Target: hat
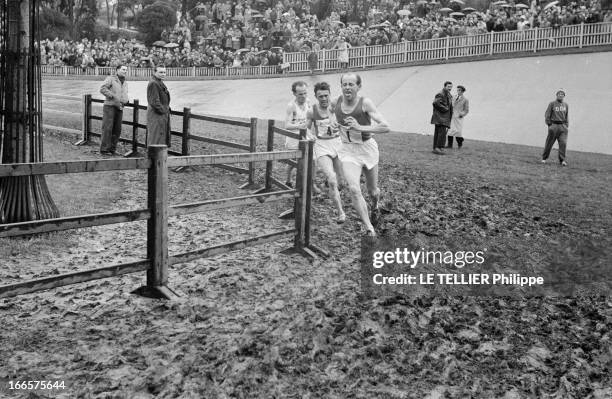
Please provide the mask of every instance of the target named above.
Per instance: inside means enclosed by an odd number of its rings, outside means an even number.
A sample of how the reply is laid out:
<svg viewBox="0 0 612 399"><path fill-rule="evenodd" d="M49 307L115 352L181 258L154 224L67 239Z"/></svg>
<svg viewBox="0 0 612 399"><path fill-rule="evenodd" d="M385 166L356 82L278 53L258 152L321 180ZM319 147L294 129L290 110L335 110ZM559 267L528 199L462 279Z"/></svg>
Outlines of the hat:
<svg viewBox="0 0 612 399"><path fill-rule="evenodd" d="M558 91L557 89L556 95L560 94L558 93L563 93L564 95L566 94L564 89L559 89Z"/></svg>

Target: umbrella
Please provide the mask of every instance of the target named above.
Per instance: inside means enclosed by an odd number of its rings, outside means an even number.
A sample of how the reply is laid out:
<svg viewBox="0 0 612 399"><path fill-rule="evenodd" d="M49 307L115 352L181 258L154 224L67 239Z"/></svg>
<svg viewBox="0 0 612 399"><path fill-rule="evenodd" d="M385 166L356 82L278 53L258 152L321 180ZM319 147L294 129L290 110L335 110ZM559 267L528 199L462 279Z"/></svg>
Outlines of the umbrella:
<svg viewBox="0 0 612 399"><path fill-rule="evenodd" d="M162 47L166 45L166 42L161 40L157 41L156 41L152 43L154 47L155 46Z"/></svg>
<svg viewBox="0 0 612 399"><path fill-rule="evenodd" d="M445 17L444 20L448 22L456 22L456 20L452 18Z"/></svg>
<svg viewBox="0 0 612 399"><path fill-rule="evenodd" d="M169 48L174 48L179 47L179 44L177 43L169 43L165 45L162 47Z"/></svg>
<svg viewBox="0 0 612 399"><path fill-rule="evenodd" d="M529 8L529 6L525 4L518 4L514 7L524 9Z"/></svg>
<svg viewBox="0 0 612 399"><path fill-rule="evenodd" d="M507 4L503 4L500 6L504 8L508 8L512 7L511 5Z"/></svg>
<svg viewBox="0 0 612 399"><path fill-rule="evenodd" d="M398 15L404 16L411 15L411 12L408 10L402 9L397 12Z"/></svg>
<svg viewBox="0 0 612 399"><path fill-rule="evenodd" d="M243 48L235 51L237 52L235 53L249 52L250 50L251 49Z"/></svg>
<svg viewBox="0 0 612 399"><path fill-rule="evenodd" d="M491 4L495 5L498 5L507 4L506 1L500 0L498 1L496 1Z"/></svg>
<svg viewBox="0 0 612 399"><path fill-rule="evenodd" d="M200 10L201 9L205 9L206 7L206 6L202 4L197 4L195 8Z"/></svg>
<svg viewBox="0 0 612 399"><path fill-rule="evenodd" d="M208 18L204 15L197 15L195 18L196 21L200 21L205 20Z"/></svg>
<svg viewBox="0 0 612 399"><path fill-rule="evenodd" d="M466 3L462 0L451 0L451 3L458 3L463 5L464 4Z"/></svg>
<svg viewBox="0 0 612 399"><path fill-rule="evenodd" d="M476 11L476 9L471 7L467 7L462 10L464 12L470 13Z"/></svg>
<svg viewBox="0 0 612 399"><path fill-rule="evenodd" d="M333 24L340 25L343 27L346 25L343 22L339 21L332 21Z"/></svg>
<svg viewBox="0 0 612 399"><path fill-rule="evenodd" d="M454 11L450 8L446 7L442 8L438 11L443 12L450 12Z"/></svg>
<svg viewBox="0 0 612 399"><path fill-rule="evenodd" d="M552 7L556 6L559 2L557 1L553 1L549 3L544 7L544 11L545 10Z"/></svg>
<svg viewBox="0 0 612 399"><path fill-rule="evenodd" d="M451 16L456 17L460 17L465 16L465 14L460 12L454 12L450 14Z"/></svg>

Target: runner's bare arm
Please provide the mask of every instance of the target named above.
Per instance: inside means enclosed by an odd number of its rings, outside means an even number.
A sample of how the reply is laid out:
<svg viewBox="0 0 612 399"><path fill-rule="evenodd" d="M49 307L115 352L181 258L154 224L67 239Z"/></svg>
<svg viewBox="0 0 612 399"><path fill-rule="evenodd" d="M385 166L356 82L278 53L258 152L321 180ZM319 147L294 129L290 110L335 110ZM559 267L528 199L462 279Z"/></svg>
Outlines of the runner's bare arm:
<svg viewBox="0 0 612 399"><path fill-rule="evenodd" d="M307 120L306 125L307 129L312 129L313 119L313 113L311 109L309 109L306 116Z"/></svg>

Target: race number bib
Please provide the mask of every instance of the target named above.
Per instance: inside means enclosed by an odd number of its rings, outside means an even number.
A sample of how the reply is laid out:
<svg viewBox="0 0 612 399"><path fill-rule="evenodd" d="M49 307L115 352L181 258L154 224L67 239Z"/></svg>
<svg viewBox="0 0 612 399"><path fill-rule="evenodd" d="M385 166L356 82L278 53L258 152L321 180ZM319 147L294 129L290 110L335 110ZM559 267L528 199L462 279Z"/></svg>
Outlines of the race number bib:
<svg viewBox="0 0 612 399"><path fill-rule="evenodd" d="M343 143L348 144L363 144L362 133L345 126L340 125L340 136Z"/></svg>

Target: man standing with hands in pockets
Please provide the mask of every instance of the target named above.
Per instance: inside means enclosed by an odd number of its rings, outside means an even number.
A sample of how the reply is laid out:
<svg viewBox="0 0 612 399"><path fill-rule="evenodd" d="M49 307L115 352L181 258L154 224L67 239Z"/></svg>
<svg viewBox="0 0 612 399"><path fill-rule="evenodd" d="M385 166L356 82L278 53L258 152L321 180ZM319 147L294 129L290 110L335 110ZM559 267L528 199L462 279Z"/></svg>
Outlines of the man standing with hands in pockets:
<svg viewBox="0 0 612 399"><path fill-rule="evenodd" d="M116 73L106 78L100 87L100 91L105 97L103 108L102 137L101 138L100 153L104 155L118 155L116 149L122 130L123 106L129 102L128 95L128 88L125 79L128 67L120 64L116 66Z"/></svg>
<svg viewBox="0 0 612 399"><path fill-rule="evenodd" d="M433 114L430 123L435 125L433 144L433 154L443 155L445 154L444 149L446 142L446 135L451 123L451 117L453 112L451 91L453 86L451 81L446 81L444 84L443 90L436 94L433 104Z"/></svg>
<svg viewBox="0 0 612 399"><path fill-rule="evenodd" d="M153 76L150 80L147 87L147 145L163 144L171 147L170 126L170 95L168 90L163 81L166 75L166 70L164 66L156 66Z"/></svg>
<svg viewBox="0 0 612 399"><path fill-rule="evenodd" d="M542 156L541 163L545 164L556 140L559 144L558 158L561 166L567 166L566 157L566 150L569 124L568 111L568 104L564 102L565 94L565 90L561 89L556 92L556 100L550 103L549 104L545 113L545 122L548 127L548 135L545 143L545 147Z"/></svg>

